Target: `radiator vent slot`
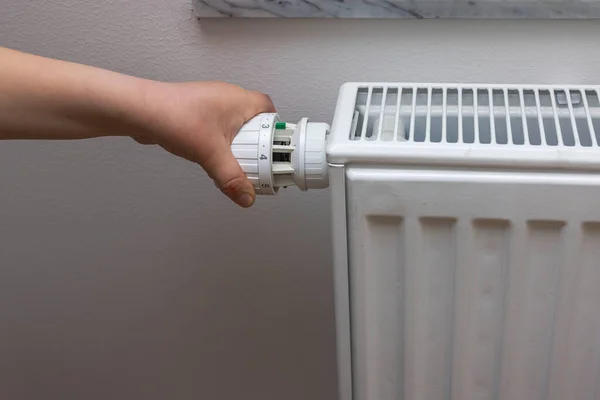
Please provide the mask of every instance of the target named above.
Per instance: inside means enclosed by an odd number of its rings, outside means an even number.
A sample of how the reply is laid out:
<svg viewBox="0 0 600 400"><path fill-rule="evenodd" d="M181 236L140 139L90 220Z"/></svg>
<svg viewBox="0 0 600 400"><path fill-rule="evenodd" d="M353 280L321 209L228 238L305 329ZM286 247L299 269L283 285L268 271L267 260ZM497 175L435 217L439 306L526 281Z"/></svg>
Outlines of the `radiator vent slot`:
<svg viewBox="0 0 600 400"><path fill-rule="evenodd" d="M354 119L350 134L350 140L372 142L395 142L461 144L503 146L576 147L597 148L600 141L600 95L597 89L582 88L483 86L370 86L358 87Z"/></svg>

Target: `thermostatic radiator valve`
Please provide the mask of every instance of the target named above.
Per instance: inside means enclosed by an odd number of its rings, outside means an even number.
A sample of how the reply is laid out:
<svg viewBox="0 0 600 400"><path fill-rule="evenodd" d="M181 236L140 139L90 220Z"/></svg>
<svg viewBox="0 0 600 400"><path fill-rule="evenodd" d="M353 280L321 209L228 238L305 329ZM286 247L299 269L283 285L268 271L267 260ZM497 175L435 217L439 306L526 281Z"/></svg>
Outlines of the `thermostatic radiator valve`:
<svg viewBox="0 0 600 400"><path fill-rule="evenodd" d="M326 156L326 144L330 128L329 124L310 122L305 117L296 124L290 124L279 120L278 114L270 113L258 115L246 123L233 140L231 148L234 155L242 168L254 186L257 194L268 195L275 195L280 187L295 186L302 190L326 188L329 184L328 167Z"/></svg>

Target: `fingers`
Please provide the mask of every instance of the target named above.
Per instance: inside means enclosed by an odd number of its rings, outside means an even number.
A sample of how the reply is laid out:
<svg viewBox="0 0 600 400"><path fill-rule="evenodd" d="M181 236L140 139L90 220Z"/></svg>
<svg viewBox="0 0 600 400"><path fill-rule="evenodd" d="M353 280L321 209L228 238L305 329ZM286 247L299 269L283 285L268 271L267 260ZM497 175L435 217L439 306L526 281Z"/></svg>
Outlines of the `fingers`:
<svg viewBox="0 0 600 400"><path fill-rule="evenodd" d="M250 207L254 204L255 198L255 192L251 183L248 179L237 161L231 151L230 144L228 141L225 147L213 155L209 161L204 167L211 176L221 191L237 204L246 208ZM276 109L270 97L263 93L255 91L247 91L249 99L244 105L243 114L245 121L249 120L260 113L271 112L276 112Z"/></svg>
<svg viewBox="0 0 600 400"><path fill-rule="evenodd" d="M213 179L220 190L238 205L247 208L253 206L255 199L255 192L253 187L237 161L231 152L230 143L231 139L223 143L221 148L210 157L203 167ZM243 115L246 122L258 114L266 112L275 112L276 109L270 97L263 93L255 91L247 91L248 98L243 105Z"/></svg>
<svg viewBox="0 0 600 400"><path fill-rule="evenodd" d="M251 183L248 179L237 161L233 155L229 146L225 140L223 143L204 164L203 167L214 181L221 191L237 204L242 207L247 208L253 206L255 199L255 192Z"/></svg>

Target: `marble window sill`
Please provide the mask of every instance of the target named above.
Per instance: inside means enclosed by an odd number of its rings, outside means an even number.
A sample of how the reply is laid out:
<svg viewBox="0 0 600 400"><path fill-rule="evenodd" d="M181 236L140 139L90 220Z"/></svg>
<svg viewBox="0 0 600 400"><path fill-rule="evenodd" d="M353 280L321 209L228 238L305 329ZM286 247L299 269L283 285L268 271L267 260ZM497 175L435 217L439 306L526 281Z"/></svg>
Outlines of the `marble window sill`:
<svg viewBox="0 0 600 400"><path fill-rule="evenodd" d="M193 0L196 14L199 18L226 17L237 17L322 18L391 18L414 19L449 18L523 18L546 19L591 19L600 18L600 0L557 0L550 1L544 0L429 0L424 1L418 0Z"/></svg>

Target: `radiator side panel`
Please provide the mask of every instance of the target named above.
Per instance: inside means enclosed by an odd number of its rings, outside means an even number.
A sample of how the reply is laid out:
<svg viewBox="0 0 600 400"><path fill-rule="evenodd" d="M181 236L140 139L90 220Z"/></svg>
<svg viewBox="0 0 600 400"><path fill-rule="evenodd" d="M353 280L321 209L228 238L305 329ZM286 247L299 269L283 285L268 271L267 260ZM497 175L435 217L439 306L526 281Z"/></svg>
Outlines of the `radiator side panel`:
<svg viewBox="0 0 600 400"><path fill-rule="evenodd" d="M349 289L349 275L347 225L345 171L344 166L331 166L330 171L330 178L332 185L331 197L332 203L333 258L334 264L333 268L336 318L336 340L338 387L338 400L353 400L352 385L352 366Z"/></svg>

